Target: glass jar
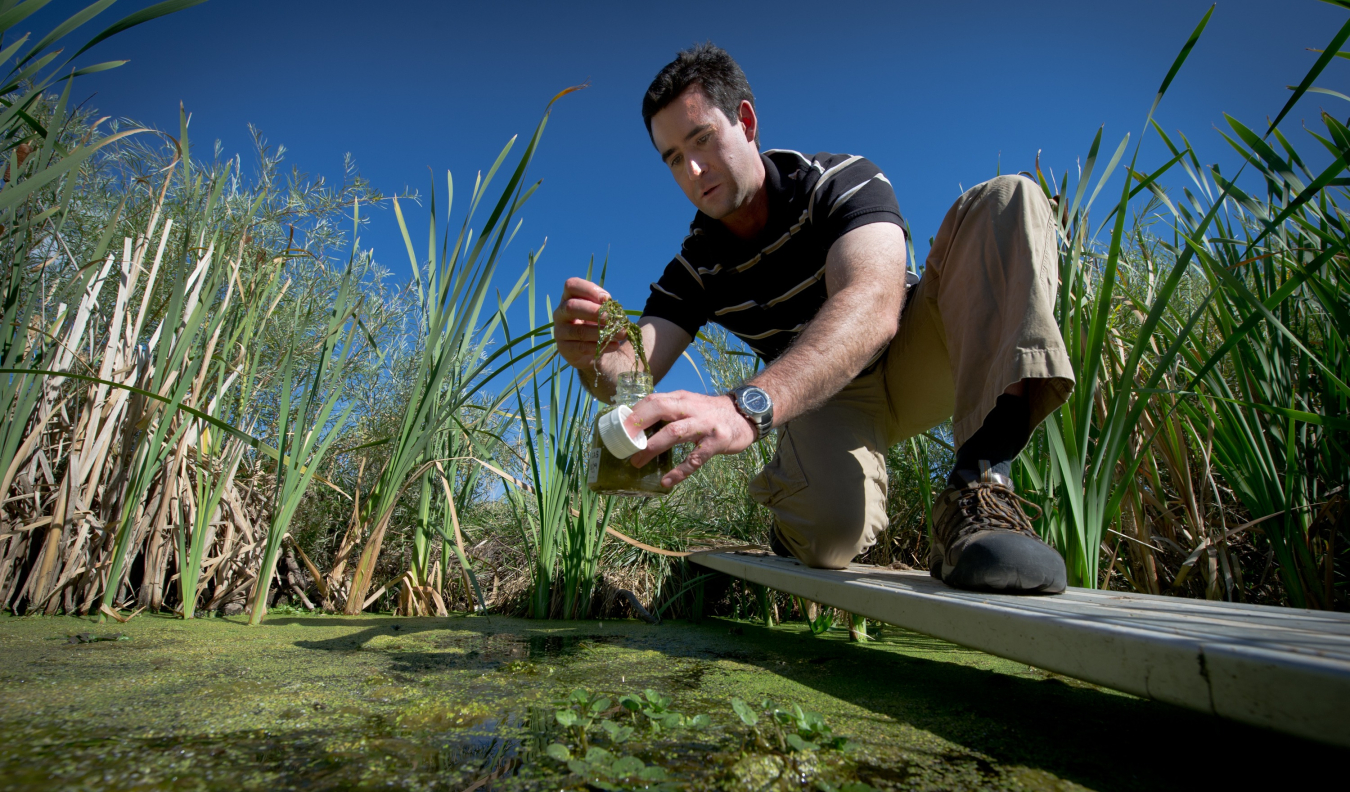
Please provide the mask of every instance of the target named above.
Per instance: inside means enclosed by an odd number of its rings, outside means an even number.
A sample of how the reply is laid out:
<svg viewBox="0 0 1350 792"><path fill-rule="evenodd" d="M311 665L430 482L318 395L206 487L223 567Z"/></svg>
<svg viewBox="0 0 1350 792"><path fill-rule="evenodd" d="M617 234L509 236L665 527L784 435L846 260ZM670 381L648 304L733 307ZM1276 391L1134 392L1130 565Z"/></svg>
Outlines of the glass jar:
<svg viewBox="0 0 1350 792"><path fill-rule="evenodd" d="M628 459L618 459L607 449L600 435L599 418L623 404L631 408L644 397L653 393L653 381L650 373L624 372L619 375L614 403L601 410L593 430L587 469L587 484L590 490L599 494L650 497L658 497L669 493L672 489L661 485L661 481L674 467L673 451L667 450L640 468L634 467ZM659 430L663 423L658 423L645 430L648 438Z"/></svg>

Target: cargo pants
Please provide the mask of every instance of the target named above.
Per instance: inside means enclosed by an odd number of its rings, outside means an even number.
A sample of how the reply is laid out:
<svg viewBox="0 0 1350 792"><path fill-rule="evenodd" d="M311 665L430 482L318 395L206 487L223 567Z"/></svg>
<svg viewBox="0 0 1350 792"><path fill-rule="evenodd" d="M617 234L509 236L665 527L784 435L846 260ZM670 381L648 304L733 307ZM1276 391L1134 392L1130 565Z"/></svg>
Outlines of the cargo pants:
<svg viewBox="0 0 1350 792"><path fill-rule="evenodd" d="M976 432L1007 387L1024 380L1031 409L1030 430L1067 400L1075 377L1054 314L1058 272L1054 224L1048 199L1033 181L1019 176L1001 176L966 190L949 210L933 242L921 280L908 292L897 334L877 362L818 409L780 426L777 454L750 484L752 498L772 510L779 538L804 564L820 568L843 568L875 542L888 525L886 449L952 418L957 448Z"/></svg>

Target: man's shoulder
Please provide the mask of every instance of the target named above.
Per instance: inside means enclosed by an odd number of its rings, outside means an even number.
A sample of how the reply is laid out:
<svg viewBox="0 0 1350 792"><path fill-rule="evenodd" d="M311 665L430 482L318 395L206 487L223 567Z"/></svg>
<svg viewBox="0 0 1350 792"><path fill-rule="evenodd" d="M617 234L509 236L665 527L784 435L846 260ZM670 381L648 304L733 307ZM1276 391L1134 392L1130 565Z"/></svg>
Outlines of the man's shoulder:
<svg viewBox="0 0 1350 792"><path fill-rule="evenodd" d="M790 190L794 201L801 200L813 205L819 197L817 193L824 191L828 193L845 192L880 175L880 169L864 156L856 154L824 152L808 154L788 149L775 149L764 152L766 158L779 170L779 182L785 186L794 185Z"/></svg>
<svg viewBox="0 0 1350 792"><path fill-rule="evenodd" d="M861 155L844 153L818 152L810 154L790 149L769 149L762 153L776 165L783 176L789 177L794 173L820 176L839 166L868 161Z"/></svg>

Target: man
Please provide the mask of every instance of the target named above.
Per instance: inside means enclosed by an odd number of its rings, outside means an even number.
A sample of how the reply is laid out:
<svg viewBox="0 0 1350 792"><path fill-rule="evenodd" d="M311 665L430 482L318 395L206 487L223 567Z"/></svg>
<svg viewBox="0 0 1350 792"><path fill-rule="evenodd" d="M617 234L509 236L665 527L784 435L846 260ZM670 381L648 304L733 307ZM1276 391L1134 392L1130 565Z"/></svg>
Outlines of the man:
<svg viewBox="0 0 1350 792"><path fill-rule="evenodd" d="M638 403L627 423L630 433L663 420L666 424L631 461L639 467L678 443L693 443L693 451L662 483L676 485L717 454L736 454L775 428L779 430L778 454L751 483L752 496L775 513L774 550L815 568L844 568L886 529L886 449L951 417L958 450L947 488L935 502L931 573L954 587L1014 593L1057 593L1065 588L1064 560L1036 536L1013 491L1009 465L1039 422L1068 398L1074 375L1052 312L1058 278L1050 203L1032 181L1002 176L965 192L949 211L934 241L921 281L906 273L906 227L888 178L864 157L760 149L753 93L741 69L727 53L709 43L683 52L657 75L643 101L643 117L660 158L698 211L679 253L652 287L640 324L653 375L659 382L708 320L724 325L765 360L765 369L729 394L712 396L683 391L655 394ZM617 374L634 366L628 344L612 344L595 360L600 305L609 295L595 283L569 278L553 320L558 349L599 399L611 400Z"/></svg>

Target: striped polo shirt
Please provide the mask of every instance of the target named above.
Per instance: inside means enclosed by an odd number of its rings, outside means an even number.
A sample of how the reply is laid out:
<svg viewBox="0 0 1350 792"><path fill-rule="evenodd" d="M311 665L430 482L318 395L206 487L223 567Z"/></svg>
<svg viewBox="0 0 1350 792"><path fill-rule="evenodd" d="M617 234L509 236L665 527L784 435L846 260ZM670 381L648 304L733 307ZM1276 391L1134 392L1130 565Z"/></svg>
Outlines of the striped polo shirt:
<svg viewBox="0 0 1350 792"><path fill-rule="evenodd" d="M744 240L727 231L722 223L698 211L680 250L651 289L643 314L673 322L692 336L708 321L720 324L747 344L766 363L781 355L815 315L827 298L825 275L826 256L831 245L848 231L874 222L891 222L908 232L889 179L872 163L861 156L821 153L812 156L781 149L762 152L770 215L766 226L754 240Z"/></svg>

